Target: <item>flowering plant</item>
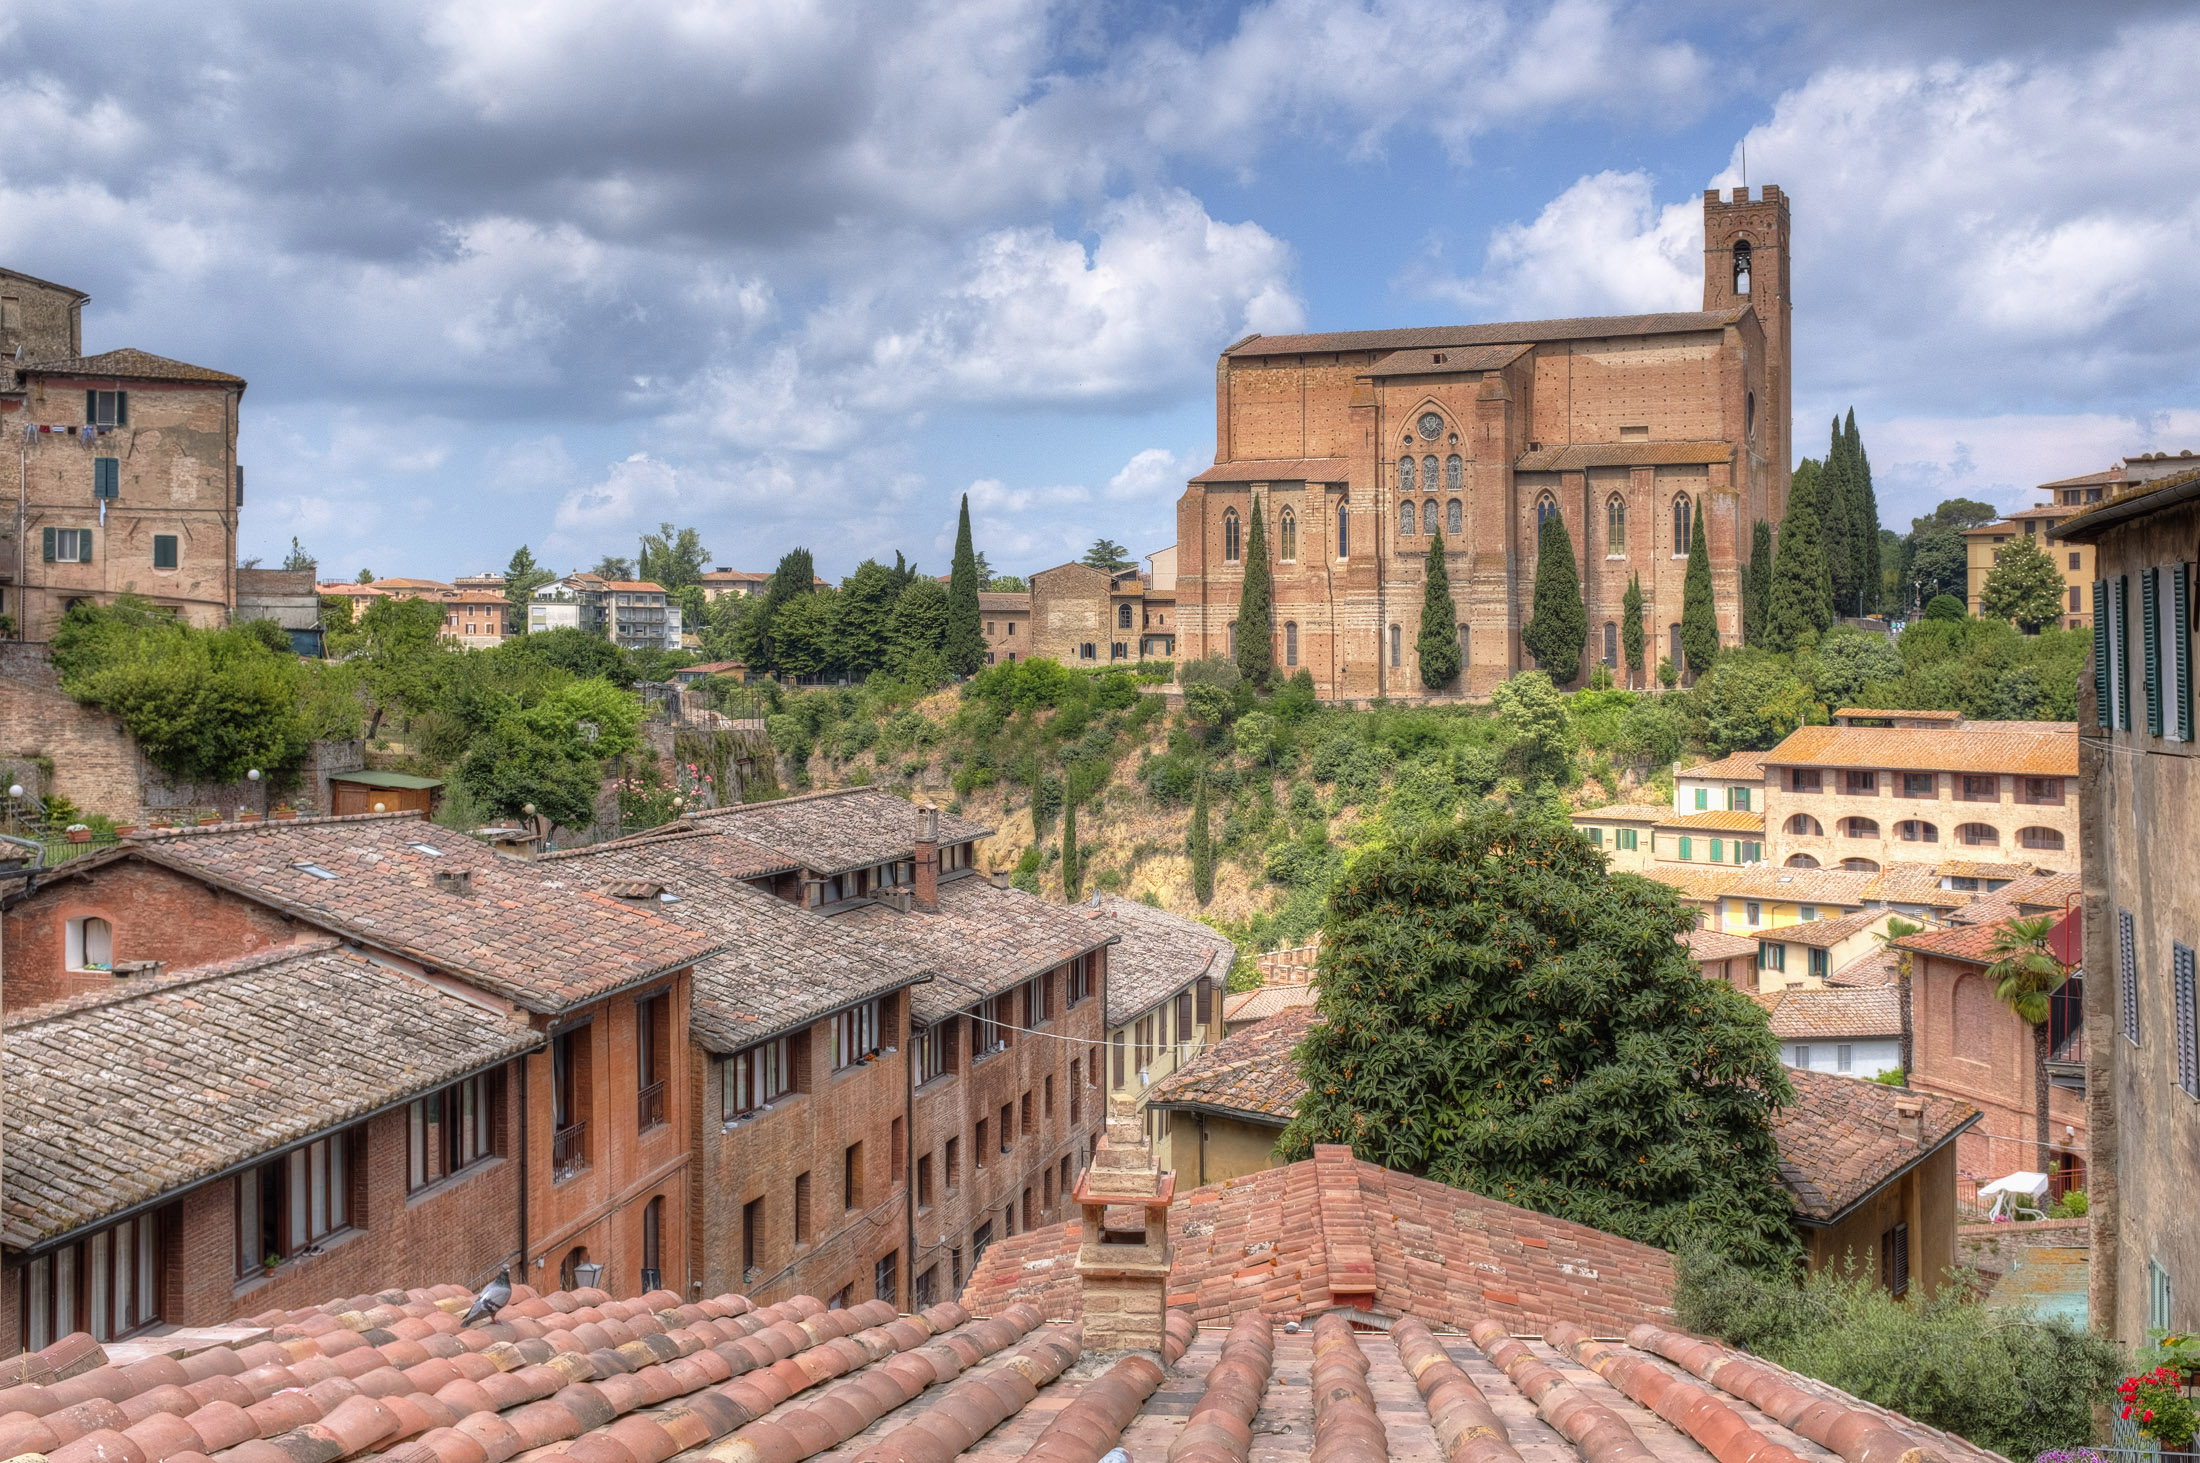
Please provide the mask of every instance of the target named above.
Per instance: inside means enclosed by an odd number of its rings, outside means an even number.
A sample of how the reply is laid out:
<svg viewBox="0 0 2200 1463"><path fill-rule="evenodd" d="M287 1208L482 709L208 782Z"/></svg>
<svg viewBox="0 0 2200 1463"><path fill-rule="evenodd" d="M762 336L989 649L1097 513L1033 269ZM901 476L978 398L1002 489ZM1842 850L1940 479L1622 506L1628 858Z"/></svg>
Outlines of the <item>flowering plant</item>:
<svg viewBox="0 0 2200 1463"><path fill-rule="evenodd" d="M2182 1373L2172 1366L2163 1366L2138 1375L2126 1377L2118 1386L2120 1416L2173 1450L2184 1449L2191 1442L2200 1419L2191 1400L2181 1391Z"/></svg>
<svg viewBox="0 0 2200 1463"><path fill-rule="evenodd" d="M2089 1447L2080 1447L2073 1449L2055 1449L2038 1454L2033 1463L2109 1463L2104 1455Z"/></svg>

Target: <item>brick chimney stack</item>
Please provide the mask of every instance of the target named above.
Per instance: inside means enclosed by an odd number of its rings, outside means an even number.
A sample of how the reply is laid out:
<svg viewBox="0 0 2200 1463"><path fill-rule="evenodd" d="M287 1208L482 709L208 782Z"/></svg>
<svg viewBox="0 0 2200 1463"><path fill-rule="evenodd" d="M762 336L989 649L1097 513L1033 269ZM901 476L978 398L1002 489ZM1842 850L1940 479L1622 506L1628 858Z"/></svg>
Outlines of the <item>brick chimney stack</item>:
<svg viewBox="0 0 2200 1463"><path fill-rule="evenodd" d="M1915 1099L1898 1099L1896 1105L1898 1138L1920 1144L1923 1140L1923 1103Z"/></svg>
<svg viewBox="0 0 2200 1463"><path fill-rule="evenodd" d="M937 912L939 905L939 814L936 805L926 805L920 811L920 829L914 851L914 904L917 909L927 912Z"/></svg>
<svg viewBox="0 0 2200 1463"><path fill-rule="evenodd" d="M1127 1093L1110 1097L1105 1135L1099 1140L1093 1162L1080 1179L1072 1197L1082 1210L1083 1234L1077 1261L1086 1347L1101 1353L1137 1351L1163 1353L1167 1290L1172 1259L1168 1212L1173 1200L1175 1173L1157 1173L1134 1098ZM1144 1210L1142 1230L1107 1229L1104 1217L1111 1205Z"/></svg>

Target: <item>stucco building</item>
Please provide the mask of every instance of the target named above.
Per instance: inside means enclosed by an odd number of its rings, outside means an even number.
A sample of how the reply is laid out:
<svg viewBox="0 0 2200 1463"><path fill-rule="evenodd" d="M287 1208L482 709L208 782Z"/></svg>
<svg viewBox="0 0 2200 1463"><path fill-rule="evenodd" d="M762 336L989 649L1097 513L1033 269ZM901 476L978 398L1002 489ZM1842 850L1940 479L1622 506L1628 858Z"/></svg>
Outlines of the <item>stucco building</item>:
<svg viewBox="0 0 2200 1463"><path fill-rule="evenodd" d="M135 593L197 626L226 625L236 600L235 571L238 520L244 490L236 443L244 379L128 347L88 356L82 353L82 291L0 268L0 424L20 456L15 509L0 520L0 566L12 582L0 586L0 614L11 615L24 639L46 640L72 602L109 603L117 594Z"/></svg>
<svg viewBox="0 0 2200 1463"><path fill-rule="evenodd" d="M2200 948L2200 757L2195 750L2193 545L2200 536L2200 468L2131 487L2064 520L2055 528L2058 542L2093 546L2098 563L2093 666L2080 695L2080 782L2086 793L2082 825L2086 988L2086 1085L2093 1151L2094 1244L2089 1305L2094 1323L2133 1343L2151 1329L2187 1331L2200 1327L2200 1227L2192 1221L2193 1179L2200 1171L2200 993L2196 993L2195 950Z"/></svg>
<svg viewBox="0 0 2200 1463"><path fill-rule="evenodd" d="M986 646L987 664L1008 664L1033 656L1031 625L1031 592L1003 592L981 591L979 598L982 629Z"/></svg>
<svg viewBox="0 0 2200 1463"><path fill-rule="evenodd" d="M1192 478L1178 506L1178 657L1229 654L1254 508L1261 507L1273 576L1277 666L1310 671L1320 695L1333 698L1424 695L1414 653L1426 557L1435 533L1443 536L1468 692L1484 692L1527 664L1519 632L1531 614L1537 545L1544 521L1562 515L1575 549L1590 628L1584 663L1620 664L1619 608L1630 579L1640 576L1651 661L1677 650L1686 551L1698 517L1706 530L1722 639L1739 642L1739 576L1756 521L1777 524L1784 510L1790 463L1789 200L1774 186L1705 196L1704 308L1699 312L1247 338L1218 359L1216 465Z"/></svg>

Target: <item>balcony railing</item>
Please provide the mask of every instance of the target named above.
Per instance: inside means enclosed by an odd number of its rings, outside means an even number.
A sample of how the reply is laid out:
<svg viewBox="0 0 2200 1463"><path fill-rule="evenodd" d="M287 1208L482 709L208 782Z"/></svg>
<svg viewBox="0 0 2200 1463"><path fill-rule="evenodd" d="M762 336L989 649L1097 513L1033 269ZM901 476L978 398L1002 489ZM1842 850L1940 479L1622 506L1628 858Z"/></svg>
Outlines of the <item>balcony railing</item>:
<svg viewBox="0 0 2200 1463"><path fill-rule="evenodd" d="M561 1182L585 1170L589 1165L586 1140L587 1124L585 1118L557 1130L553 1138L553 1182Z"/></svg>
<svg viewBox="0 0 2200 1463"><path fill-rule="evenodd" d="M637 1126L640 1131L646 1131L666 1123L665 1104L666 1083L661 1080L641 1089L638 1094L637 1113Z"/></svg>

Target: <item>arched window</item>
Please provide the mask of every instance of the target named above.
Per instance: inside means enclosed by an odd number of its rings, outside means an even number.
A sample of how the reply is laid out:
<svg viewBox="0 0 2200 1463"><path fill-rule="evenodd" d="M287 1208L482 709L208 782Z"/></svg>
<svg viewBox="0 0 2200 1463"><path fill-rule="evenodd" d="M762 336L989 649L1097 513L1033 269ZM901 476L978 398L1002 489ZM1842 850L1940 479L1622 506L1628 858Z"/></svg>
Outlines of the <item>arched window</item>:
<svg viewBox="0 0 2200 1463"><path fill-rule="evenodd" d="M643 1284L652 1290L662 1288L662 1223L664 1200L662 1196L655 1196L646 1204L643 1213L642 1252Z"/></svg>
<svg viewBox="0 0 2200 1463"><path fill-rule="evenodd" d="M1455 453L1446 458L1445 471L1445 486L1448 491L1459 492L1463 487L1463 465L1461 457Z"/></svg>
<svg viewBox="0 0 2200 1463"><path fill-rule="evenodd" d="M1691 540L1692 501L1685 494L1676 496L1673 505L1673 555L1684 556L1689 553Z"/></svg>
<svg viewBox="0 0 2200 1463"><path fill-rule="evenodd" d="M1463 508L1462 501L1456 497L1448 500L1446 510L1446 532L1455 537L1463 532Z"/></svg>
<svg viewBox="0 0 2200 1463"><path fill-rule="evenodd" d="M1547 492L1538 497L1535 509L1538 545L1540 545L1543 530L1545 525L1558 514L1558 507L1552 495Z"/></svg>
<svg viewBox="0 0 2200 1463"><path fill-rule="evenodd" d="M1133 609L1130 603L1124 602L1118 605L1117 618L1118 628L1125 629L1133 628Z"/></svg>
<svg viewBox="0 0 2200 1463"><path fill-rule="evenodd" d="M1842 868L1847 871L1855 872L1874 873L1881 871L1881 865L1872 859L1860 857L1849 857L1842 860Z"/></svg>
<svg viewBox="0 0 2200 1463"><path fill-rule="evenodd" d="M1861 817L1849 817L1841 820L1841 829L1843 836L1858 839L1868 838L1875 839L1880 837L1880 828L1875 820Z"/></svg>
<svg viewBox="0 0 2200 1463"><path fill-rule="evenodd" d="M1615 493L1607 499L1607 555L1611 557L1624 557L1626 552L1626 504L1622 495Z"/></svg>
<svg viewBox="0 0 2200 1463"><path fill-rule="evenodd" d="M576 1273L578 1266L588 1261L588 1253L585 1246L575 1246L560 1264L560 1288L567 1291L575 1289L577 1285Z"/></svg>
<svg viewBox="0 0 2200 1463"><path fill-rule="evenodd" d="M1399 532L1401 536L1412 536L1415 532L1415 504L1411 499L1401 501L1399 512Z"/></svg>
<svg viewBox="0 0 2200 1463"><path fill-rule="evenodd" d="M1398 469L1400 493L1413 493L1416 489L1416 460L1409 456L1403 456L1399 461Z"/></svg>
<svg viewBox="0 0 2200 1463"><path fill-rule="evenodd" d="M1433 535L1438 531L1438 504L1433 498L1424 503L1422 523L1424 534Z"/></svg>
<svg viewBox="0 0 2200 1463"><path fill-rule="evenodd" d="M1297 543L1298 529L1294 510L1287 506L1280 513L1278 527L1279 557L1285 561L1295 561L1297 557Z"/></svg>
<svg viewBox="0 0 2200 1463"><path fill-rule="evenodd" d="M1754 440L1754 422L1756 409L1754 391L1745 393L1745 438Z"/></svg>
<svg viewBox="0 0 2200 1463"><path fill-rule="evenodd" d="M1607 621L1603 628L1603 644L1602 663L1609 669L1616 669L1618 665L1619 642L1617 623Z"/></svg>
<svg viewBox="0 0 2200 1463"><path fill-rule="evenodd" d="M1390 662L1391 668L1399 668L1402 663L1402 630L1400 625L1392 624L1389 628L1389 642Z"/></svg>
<svg viewBox="0 0 2200 1463"><path fill-rule="evenodd" d="M1224 556L1226 562L1237 562L1241 556L1241 532L1240 521L1237 510L1233 507L1225 510L1223 522Z"/></svg>
<svg viewBox="0 0 2200 1463"><path fill-rule="evenodd" d="M2028 849L2059 851L2065 848L2064 835L2055 829L2033 826L2020 829L2019 840L2021 846Z"/></svg>
<svg viewBox="0 0 2200 1463"><path fill-rule="evenodd" d="M1785 832L1791 836L1801 836L1816 837L1823 836L1823 827L1813 816L1803 813L1796 813L1789 818L1785 826Z"/></svg>
<svg viewBox="0 0 2200 1463"><path fill-rule="evenodd" d="M1284 662L1287 667L1296 667L1298 663L1298 625L1294 622L1286 622L1284 629Z"/></svg>
<svg viewBox="0 0 2200 1463"><path fill-rule="evenodd" d="M1972 846L1999 846L1999 833L1992 825L1974 822L1961 825L1957 828L1955 836L1959 843Z"/></svg>
<svg viewBox="0 0 2200 1463"><path fill-rule="evenodd" d="M1819 860L1811 855L1804 853L1794 853L1786 861L1786 867L1802 869L1815 869L1821 866Z"/></svg>
<svg viewBox="0 0 2200 1463"><path fill-rule="evenodd" d="M1737 294L1746 295L1751 292L1752 250L1750 243L1744 239L1736 241L1733 247L1734 277L1734 289Z"/></svg>
<svg viewBox="0 0 2200 1463"><path fill-rule="evenodd" d="M1935 825L1919 820L1905 820L1896 824L1896 837L1903 841L1929 843L1937 843L1939 839L1939 831Z"/></svg>
<svg viewBox="0 0 2200 1463"><path fill-rule="evenodd" d="M67 919L65 926L65 967L70 970L109 971L113 963L111 922L97 915Z"/></svg>
<svg viewBox="0 0 2200 1463"><path fill-rule="evenodd" d="M1430 454L1422 459L1422 485L1424 490L1432 492L1436 490L1438 482L1438 459Z"/></svg>
<svg viewBox="0 0 2200 1463"><path fill-rule="evenodd" d="M1337 556L1340 561L1349 557L1348 511L1344 502L1339 500L1337 515Z"/></svg>

